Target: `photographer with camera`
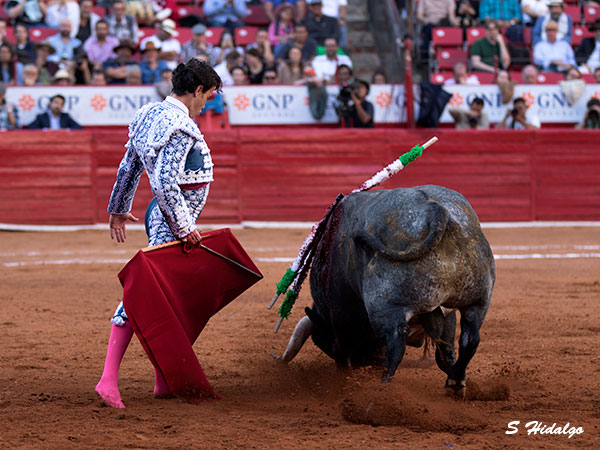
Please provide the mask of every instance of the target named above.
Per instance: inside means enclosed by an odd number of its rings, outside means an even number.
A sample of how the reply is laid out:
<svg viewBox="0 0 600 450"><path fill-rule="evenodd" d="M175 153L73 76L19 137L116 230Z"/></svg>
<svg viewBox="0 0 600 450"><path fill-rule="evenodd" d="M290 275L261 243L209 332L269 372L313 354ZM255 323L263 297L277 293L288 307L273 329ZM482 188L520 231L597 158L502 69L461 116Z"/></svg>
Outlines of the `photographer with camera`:
<svg viewBox="0 0 600 450"><path fill-rule="evenodd" d="M363 80L356 79L353 83L347 84L343 84L334 104L341 126L348 128L352 127L357 128L374 128L374 108L373 104L366 100L370 89L369 83Z"/></svg>
<svg viewBox="0 0 600 450"><path fill-rule="evenodd" d="M522 97L518 97L513 102L513 109L508 110L502 122L498 126L498 128L519 129L538 129L542 127L538 116L532 109L528 108L526 101Z"/></svg>
<svg viewBox="0 0 600 450"><path fill-rule="evenodd" d="M600 101L596 98L591 98L587 104L587 109L582 123L578 123L575 127L577 129L600 129Z"/></svg>
<svg viewBox="0 0 600 450"><path fill-rule="evenodd" d="M484 105L483 98L477 97L471 101L468 111L460 108L449 108L448 111L455 121L455 128L464 130L469 129L489 129L489 122L487 114L482 112Z"/></svg>

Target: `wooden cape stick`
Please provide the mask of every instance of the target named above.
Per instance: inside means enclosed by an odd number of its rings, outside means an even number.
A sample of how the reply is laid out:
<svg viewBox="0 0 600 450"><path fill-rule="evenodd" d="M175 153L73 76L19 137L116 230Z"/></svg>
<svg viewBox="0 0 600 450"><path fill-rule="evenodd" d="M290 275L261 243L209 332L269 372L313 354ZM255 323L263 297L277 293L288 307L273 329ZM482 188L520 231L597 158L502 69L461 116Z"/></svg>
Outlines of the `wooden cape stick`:
<svg viewBox="0 0 600 450"><path fill-rule="evenodd" d="M400 170L401 170L405 167L401 162L399 169L397 166L400 161L395 160L360 186L360 187L352 191L352 193L368 190L384 181L385 181ZM421 146L424 151L426 149L438 141L438 139L435 135ZM321 221L318 221L313 227L311 233L305 242L300 252L301 254L307 242L311 240L311 236L314 237L314 231ZM269 304L268 303L267 309L271 309L276 302L280 294L276 292ZM280 317L274 328L274 333L277 333L284 320L283 316ZM373 181L379 175L381 175L387 171L387 176L385 179L377 181ZM298 275L296 274L293 280L295 280ZM296 261L301 257L300 253ZM368 183L372 181L372 184Z"/></svg>

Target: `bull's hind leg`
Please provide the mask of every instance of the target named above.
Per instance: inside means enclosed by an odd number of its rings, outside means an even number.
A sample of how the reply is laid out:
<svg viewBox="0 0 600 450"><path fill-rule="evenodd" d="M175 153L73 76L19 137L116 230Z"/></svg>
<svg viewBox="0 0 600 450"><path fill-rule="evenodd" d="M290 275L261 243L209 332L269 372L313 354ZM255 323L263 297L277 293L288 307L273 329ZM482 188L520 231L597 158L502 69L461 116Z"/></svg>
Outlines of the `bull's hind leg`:
<svg viewBox="0 0 600 450"><path fill-rule="evenodd" d="M461 317L460 323L461 327L461 332L459 342L459 357L455 364L450 368L445 386L447 393L460 399L464 399L466 387L466 369L469 363L476 352L480 339L479 331L485 317L489 304L489 298L474 304L460 309Z"/></svg>
<svg viewBox="0 0 600 450"><path fill-rule="evenodd" d="M419 319L427 333L433 340L435 344L436 350L435 356L438 367L449 376L450 370L456 361L456 356L454 348L454 342L456 326L456 315L454 311L450 312L445 317L440 307L429 313L420 315Z"/></svg>
<svg viewBox="0 0 600 450"><path fill-rule="evenodd" d="M409 332L409 328L406 318L406 312L404 308L392 307L388 307L375 310L368 308L378 302L366 302L367 310L372 327L376 332L378 337L386 346L386 353L385 368L382 377L382 382L386 383L390 382L392 377L403 358L406 348L406 342Z"/></svg>

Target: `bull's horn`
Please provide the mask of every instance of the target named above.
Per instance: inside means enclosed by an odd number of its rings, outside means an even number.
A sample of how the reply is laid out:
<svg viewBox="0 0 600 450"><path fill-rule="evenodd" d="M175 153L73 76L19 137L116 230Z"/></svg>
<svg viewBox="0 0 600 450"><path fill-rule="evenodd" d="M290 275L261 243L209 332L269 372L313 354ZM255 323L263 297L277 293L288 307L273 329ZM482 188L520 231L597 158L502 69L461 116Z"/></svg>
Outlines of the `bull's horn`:
<svg viewBox="0 0 600 450"><path fill-rule="evenodd" d="M291 361L298 353L312 332L313 324L308 316L304 316L297 324L295 328L285 351L280 360L286 363Z"/></svg>

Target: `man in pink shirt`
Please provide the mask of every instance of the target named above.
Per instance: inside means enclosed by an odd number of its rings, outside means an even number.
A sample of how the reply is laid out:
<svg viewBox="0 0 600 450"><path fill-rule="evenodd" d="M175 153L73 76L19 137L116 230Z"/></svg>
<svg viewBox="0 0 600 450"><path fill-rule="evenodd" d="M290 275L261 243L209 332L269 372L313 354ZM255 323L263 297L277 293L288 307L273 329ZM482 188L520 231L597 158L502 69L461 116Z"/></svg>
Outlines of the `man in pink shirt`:
<svg viewBox="0 0 600 450"><path fill-rule="evenodd" d="M89 61L97 67L101 67L105 61L116 56L113 49L119 45L119 39L109 35L109 28L108 23L104 20L99 20L95 27L96 35L88 38L83 45L84 50L88 56Z"/></svg>

